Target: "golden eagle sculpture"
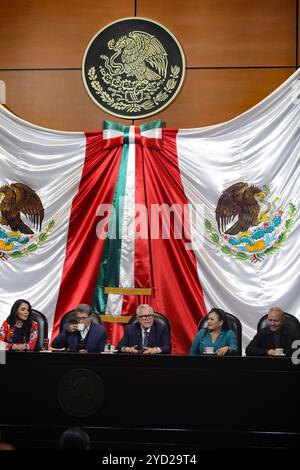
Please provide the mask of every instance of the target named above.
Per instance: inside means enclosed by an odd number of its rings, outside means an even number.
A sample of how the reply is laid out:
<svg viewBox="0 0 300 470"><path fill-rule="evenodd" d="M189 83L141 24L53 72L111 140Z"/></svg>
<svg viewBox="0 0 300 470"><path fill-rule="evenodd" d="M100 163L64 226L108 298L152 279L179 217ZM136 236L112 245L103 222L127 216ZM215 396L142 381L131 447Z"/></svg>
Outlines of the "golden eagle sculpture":
<svg viewBox="0 0 300 470"><path fill-rule="evenodd" d="M40 199L36 192L26 185L21 183L15 183L0 187L0 214L1 212L0 222L4 225L8 225L12 231L19 231L24 234L32 234L34 233L22 220L20 215L21 213L33 223L33 225L41 230L41 227L44 216L44 209Z"/></svg>
<svg viewBox="0 0 300 470"><path fill-rule="evenodd" d="M113 74L121 74L125 72L127 76L135 76L138 81L147 80L158 80L166 77L168 64L167 53L159 41L153 36L147 33L139 31L132 31L126 36L122 36L116 43L114 40L110 40L108 44L109 49L114 50L115 54L110 58L110 64ZM121 64L114 60L120 55ZM149 65L155 69L154 70L147 65Z"/></svg>
<svg viewBox="0 0 300 470"><path fill-rule="evenodd" d="M219 198L216 210L216 219L218 226L219 232L226 230L225 233L229 235L235 235L241 232L247 231L249 227L254 226L258 224L258 218L260 210L260 206L258 200L263 200L266 195L260 188L243 182L239 182L231 186L224 191ZM230 223L235 219L236 216L238 219L231 227L227 228Z"/></svg>

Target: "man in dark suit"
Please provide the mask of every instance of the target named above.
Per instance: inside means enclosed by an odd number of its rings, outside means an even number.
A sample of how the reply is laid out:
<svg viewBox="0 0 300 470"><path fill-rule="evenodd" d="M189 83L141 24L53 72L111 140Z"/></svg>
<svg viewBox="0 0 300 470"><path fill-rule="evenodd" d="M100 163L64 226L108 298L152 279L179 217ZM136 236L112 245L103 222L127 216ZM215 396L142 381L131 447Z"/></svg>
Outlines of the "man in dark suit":
<svg viewBox="0 0 300 470"><path fill-rule="evenodd" d="M299 331L294 330L285 323L285 319L284 312L278 307L273 307L269 310L268 315L267 326L259 330L246 349L246 356L278 356L279 354L280 348L286 356L291 356L293 351L292 348L292 344L294 340L299 339Z"/></svg>
<svg viewBox="0 0 300 470"><path fill-rule="evenodd" d="M146 304L142 304L137 309L137 322L127 325L124 336L123 337L118 345L117 349L122 352L135 354L141 352L144 354L169 354L171 350L169 329L168 329L167 325L162 324L155 320L155 314L152 307Z"/></svg>
<svg viewBox="0 0 300 470"><path fill-rule="evenodd" d="M63 327L63 331L53 340L52 347L55 348L65 348L76 351L94 353L102 352L104 349L106 337L106 333L105 329L102 325L92 322L92 310L90 306L86 304L80 304L76 309L76 323L68 323Z"/></svg>

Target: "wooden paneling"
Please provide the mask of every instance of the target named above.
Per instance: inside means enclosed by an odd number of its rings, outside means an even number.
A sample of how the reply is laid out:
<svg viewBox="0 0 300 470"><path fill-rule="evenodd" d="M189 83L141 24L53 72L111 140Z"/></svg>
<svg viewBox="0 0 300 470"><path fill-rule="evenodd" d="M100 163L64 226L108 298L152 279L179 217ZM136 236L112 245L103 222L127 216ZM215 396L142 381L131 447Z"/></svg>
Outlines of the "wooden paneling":
<svg viewBox="0 0 300 470"><path fill-rule="evenodd" d="M189 67L209 66L260 66L273 65L280 66L295 65L296 57L295 47L296 41L296 0L162 0L138 0L138 15L150 18L163 24L171 30L180 41L185 51Z"/></svg>
<svg viewBox="0 0 300 470"><path fill-rule="evenodd" d="M179 95L171 105L150 119L163 119L168 127L182 128L197 127L219 123L229 119L247 110L269 94L294 72L290 69L255 69L251 70L233 69L221 70L188 70L183 89ZM54 71L45 71L0 72L0 79L5 81L7 85L7 103L11 110L20 117L35 124L53 129L74 131L98 129L102 127L102 119L110 119L114 121L128 123L132 122L116 118L105 113L92 102L85 91L79 71ZM136 124L149 121L149 118L144 120L135 120Z"/></svg>
<svg viewBox="0 0 300 470"><path fill-rule="evenodd" d="M0 80L4 80L6 83L7 106L16 114L23 119L39 126L60 130L75 131L102 129L102 121L105 119L112 119L112 116L105 113L93 103L86 93L82 80L80 71L62 71L55 70L51 71L34 71L0 72ZM127 121L117 120L126 123Z"/></svg>
<svg viewBox="0 0 300 470"><path fill-rule="evenodd" d="M96 0L17 0L1 1L0 40L0 68L58 68L80 67L84 51L89 42L96 32L107 24L120 18L134 15L134 0L116 0L112 3Z"/></svg>
<svg viewBox="0 0 300 470"><path fill-rule="evenodd" d="M188 70L185 82L183 89L175 101L167 108L160 113L152 117L154 119L162 119L166 122L166 127L187 128L200 127L220 123L230 119L249 109L260 101L273 91L294 72L290 69L254 69L248 70L236 69L220 70ZM148 120L135 120L136 125L137 124Z"/></svg>
<svg viewBox="0 0 300 470"><path fill-rule="evenodd" d="M271 66L294 67L296 59L296 0L136 0L138 16L148 17L165 25L178 37L186 53L188 67L196 67L188 70L184 86L176 100L159 114L149 119L163 117L168 127L196 127L218 123L231 118L250 108L277 87L292 73L294 69L242 69L248 66L266 67ZM104 118L121 121L98 108L88 96L82 83L80 70L70 70L80 68L84 50L95 33L109 22L120 18L134 15L135 0L117 0L112 4L96 0L43 0L12 0L1 3L0 40L0 69L16 69L12 71L0 71L0 78L7 84L7 105L22 118L39 125L60 130L83 130L100 128ZM48 70L21 70L43 68ZM226 69L226 67L238 67L238 69Z"/></svg>

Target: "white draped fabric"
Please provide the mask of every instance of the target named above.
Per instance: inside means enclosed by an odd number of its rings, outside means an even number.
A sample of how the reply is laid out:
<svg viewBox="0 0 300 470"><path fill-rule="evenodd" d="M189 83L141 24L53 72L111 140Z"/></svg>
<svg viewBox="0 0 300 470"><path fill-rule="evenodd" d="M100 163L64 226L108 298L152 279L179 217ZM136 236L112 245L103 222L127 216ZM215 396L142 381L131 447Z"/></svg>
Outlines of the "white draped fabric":
<svg viewBox="0 0 300 470"><path fill-rule="evenodd" d="M42 233L51 221L55 221L55 230L49 231L47 242L41 244L35 252L13 260L0 259L0 322L7 318L13 302L20 297L29 300L34 308L46 314L51 332L53 319L65 255L66 243L72 199L77 192L85 156L85 133L60 132L42 128L28 123L18 118L0 106L0 187L14 182L23 183L35 190L42 201L45 209L45 215L42 228ZM39 235L32 240L32 244L37 241ZM30 224L26 218L26 225Z"/></svg>
<svg viewBox="0 0 300 470"><path fill-rule="evenodd" d="M289 203L296 205L296 210L292 217L294 224L286 239L275 252L253 262L248 259L243 261L223 252L212 240L211 233L205 229L205 238L201 248L196 250L198 273L204 292L205 300L208 308L219 307L238 316L242 322L244 347L255 334L258 320L272 306L278 306L300 318L300 292L299 287L300 259L299 255L300 247L299 207L300 197L300 71L296 71L286 82L260 103L245 113L228 122L200 129L181 129L177 136L177 145L180 170L186 195L192 207L202 204L204 208L204 216L211 224L220 241L222 237L216 226L215 210L221 193L235 183L243 182L263 188L267 184L270 189L269 201L278 197L276 204L284 209L281 231L285 229L284 220L288 218ZM194 247L201 245L199 230L195 230L195 216L193 219ZM262 221L260 227L265 227Z"/></svg>
<svg viewBox="0 0 300 470"><path fill-rule="evenodd" d="M298 71L277 90L251 110L226 123L199 129L183 129L178 131L177 138L178 161L185 193L192 209L201 205L207 220L202 244L199 222L192 216L193 247L196 254L198 273L208 309L215 305L238 316L243 324L244 347L255 333L257 321L272 306L276 305L300 318L299 296L300 248L299 216L300 182L299 176L300 150L300 80ZM18 298L25 298L32 302L33 306L47 315L51 331L63 269L72 201L78 190L85 158L86 140L84 133L59 132L34 126L18 118L0 106L0 187L15 182L26 184L36 191L46 208L42 229L48 240L39 239L40 234L33 236L32 243L39 246L32 255L29 246L18 259L0 259L0 323L8 316L12 302ZM266 196L260 203L259 225L250 228L238 237L226 236L218 231L215 214L217 203L222 193L238 181L257 186ZM123 260L122 285L132 286L132 275L126 280L127 263L133 263L124 256ZM134 183L134 154L128 172L128 191ZM127 205L130 211L129 215L133 213L134 191L130 190L133 195ZM110 298L112 306L118 304L120 297ZM122 247L124 254L126 246L131 240L125 238ZM49 228L53 220L55 224L54 231ZM255 238L258 231L264 235L260 238Z"/></svg>

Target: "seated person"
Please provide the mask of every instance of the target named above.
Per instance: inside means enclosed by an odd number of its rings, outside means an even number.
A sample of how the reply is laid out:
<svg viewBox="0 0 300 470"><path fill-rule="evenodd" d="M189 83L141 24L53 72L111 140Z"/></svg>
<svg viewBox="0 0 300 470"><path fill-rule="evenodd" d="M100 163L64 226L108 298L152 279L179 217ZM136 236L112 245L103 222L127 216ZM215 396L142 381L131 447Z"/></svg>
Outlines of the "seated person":
<svg viewBox="0 0 300 470"><path fill-rule="evenodd" d="M141 352L144 354L169 354L171 351L170 338L169 331L167 326L155 321L155 314L152 307L146 304L141 304L137 309L136 313L138 322L127 325L125 329L125 333L118 345L117 349L122 352L131 353L135 354Z"/></svg>
<svg viewBox="0 0 300 470"><path fill-rule="evenodd" d="M284 313L280 307L273 307L269 310L268 315L267 326L259 330L247 347L245 352L247 356L276 356L278 352L274 349L280 348L283 349L286 356L291 356L293 352L291 346L294 340L299 339L299 334L286 324L285 323L285 318Z"/></svg>
<svg viewBox="0 0 300 470"><path fill-rule="evenodd" d="M30 304L27 300L19 299L12 306L10 314L3 324L0 329L0 341L6 343L6 350L16 350L20 351L29 350L34 351L38 336L38 324L32 318L32 309Z"/></svg>
<svg viewBox="0 0 300 470"><path fill-rule="evenodd" d="M69 322L64 325L63 330L53 341L52 346L54 348L66 348L70 350L94 353L102 352L104 349L106 337L106 333L105 329L102 325L92 322L92 310L90 306L86 304L81 304L77 306L75 315L77 322Z"/></svg>
<svg viewBox="0 0 300 470"><path fill-rule="evenodd" d="M191 355L200 355L206 353L206 348L213 348L213 353L219 356L223 356L226 354L237 354L238 350L238 344L236 335L233 331L228 329L226 314L222 309L214 308L208 313L207 328L201 328L197 334L194 340L189 353Z"/></svg>

